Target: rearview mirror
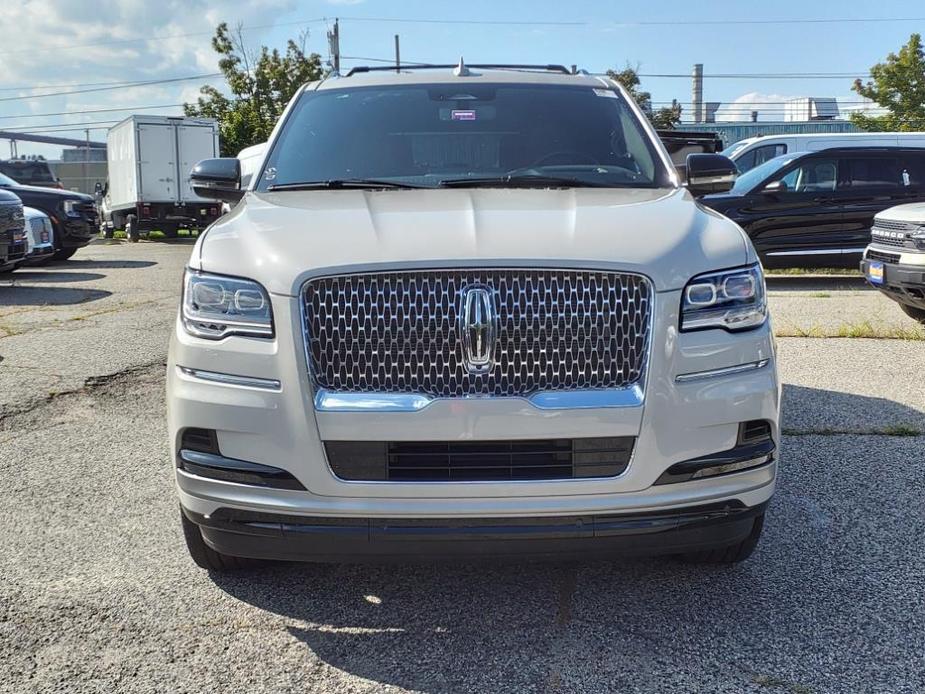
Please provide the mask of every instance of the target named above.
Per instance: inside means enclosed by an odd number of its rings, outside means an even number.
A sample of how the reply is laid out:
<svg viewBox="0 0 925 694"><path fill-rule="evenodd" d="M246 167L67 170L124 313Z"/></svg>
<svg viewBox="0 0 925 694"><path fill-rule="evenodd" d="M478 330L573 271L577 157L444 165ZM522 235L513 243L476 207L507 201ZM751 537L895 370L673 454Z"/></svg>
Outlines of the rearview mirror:
<svg viewBox="0 0 925 694"><path fill-rule="evenodd" d="M241 172L240 161L236 158L217 158L203 160L196 164L192 170L190 176L191 185L196 195L205 198L227 202L237 202L244 194L240 187Z"/></svg>
<svg viewBox="0 0 925 694"><path fill-rule="evenodd" d="M729 158L719 154L694 153L687 156L687 189L696 197L714 193L728 192L734 184L737 172L734 162Z"/></svg>

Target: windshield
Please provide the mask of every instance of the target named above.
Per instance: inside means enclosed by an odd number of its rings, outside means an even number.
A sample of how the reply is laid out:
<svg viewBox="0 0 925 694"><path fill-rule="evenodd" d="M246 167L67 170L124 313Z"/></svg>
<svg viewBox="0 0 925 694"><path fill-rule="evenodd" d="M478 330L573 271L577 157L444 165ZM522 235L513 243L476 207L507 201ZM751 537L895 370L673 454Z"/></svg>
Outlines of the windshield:
<svg viewBox="0 0 925 694"><path fill-rule="evenodd" d="M739 141L729 146L722 151L721 154L729 158L734 158L736 154L737 154L748 146L749 143L746 141Z"/></svg>
<svg viewBox="0 0 925 694"><path fill-rule="evenodd" d="M794 160L796 156L787 156L786 155L771 159L756 167L751 169L737 177L731 192L737 194L746 194L752 191L754 187Z"/></svg>
<svg viewBox="0 0 925 694"><path fill-rule="evenodd" d="M326 89L305 93L296 104L277 139L256 189L279 189L305 183L339 181L381 181L413 186L465 185L466 179L505 184L511 177L538 187L560 185L620 187L652 187L673 185L651 141L619 93L609 89L570 86L461 84L434 84Z"/></svg>
<svg viewBox="0 0 925 694"><path fill-rule="evenodd" d="M14 186L19 185L16 181L10 178L2 173L0 173L0 186Z"/></svg>

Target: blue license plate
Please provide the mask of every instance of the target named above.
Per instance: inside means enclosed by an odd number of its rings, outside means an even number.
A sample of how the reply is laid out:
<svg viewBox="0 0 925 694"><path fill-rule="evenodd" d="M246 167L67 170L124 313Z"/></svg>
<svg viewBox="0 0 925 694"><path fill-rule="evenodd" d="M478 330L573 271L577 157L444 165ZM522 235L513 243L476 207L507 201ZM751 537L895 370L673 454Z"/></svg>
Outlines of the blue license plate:
<svg viewBox="0 0 925 694"><path fill-rule="evenodd" d="M871 261L868 266L867 271L867 277L870 282L874 284L883 284L884 280L884 263L877 261Z"/></svg>

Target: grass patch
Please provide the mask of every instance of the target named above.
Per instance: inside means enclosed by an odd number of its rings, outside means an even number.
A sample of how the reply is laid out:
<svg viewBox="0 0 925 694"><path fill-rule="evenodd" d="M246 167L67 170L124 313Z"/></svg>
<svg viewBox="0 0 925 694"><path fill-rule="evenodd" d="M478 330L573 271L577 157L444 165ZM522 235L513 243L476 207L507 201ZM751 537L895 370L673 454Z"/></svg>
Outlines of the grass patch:
<svg viewBox="0 0 925 694"><path fill-rule="evenodd" d="M832 275L861 276L860 270L847 267L843 268L780 268L764 269L765 274L771 276L775 275L788 276L817 275Z"/></svg>
<svg viewBox="0 0 925 694"><path fill-rule="evenodd" d="M113 233L113 238L116 239L127 239L128 237L127 233L123 230L115 230Z"/></svg>
<svg viewBox="0 0 925 694"><path fill-rule="evenodd" d="M893 325L876 326L868 321L853 323L844 323L834 327L826 328L816 325L806 327L802 326L786 325L775 330L775 337L832 338L896 339L900 340L925 341L925 329L917 327L891 326Z"/></svg>
<svg viewBox="0 0 925 694"><path fill-rule="evenodd" d="M831 298L831 293L827 292L814 292L810 294L811 299L812 298Z"/></svg>
<svg viewBox="0 0 925 694"><path fill-rule="evenodd" d="M789 436L829 436L852 435L873 435L897 437L914 437L923 435L922 430L910 424L900 423L872 429L839 429L833 428L811 429L804 430L783 428L781 434Z"/></svg>
<svg viewBox="0 0 925 694"><path fill-rule="evenodd" d="M148 240L161 240L167 238L165 233L161 231L153 230L148 233L147 236Z"/></svg>
<svg viewBox="0 0 925 694"><path fill-rule="evenodd" d="M882 435L905 437L913 437L922 435L922 430L907 424L895 424L886 427L881 431Z"/></svg>

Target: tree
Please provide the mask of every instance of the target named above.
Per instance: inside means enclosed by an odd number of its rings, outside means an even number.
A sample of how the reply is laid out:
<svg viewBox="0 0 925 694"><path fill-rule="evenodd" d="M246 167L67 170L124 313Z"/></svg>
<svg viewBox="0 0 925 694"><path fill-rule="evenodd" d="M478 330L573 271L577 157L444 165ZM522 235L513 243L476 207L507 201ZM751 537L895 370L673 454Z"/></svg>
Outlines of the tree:
<svg viewBox="0 0 925 694"><path fill-rule="evenodd" d="M660 129L672 129L680 122L682 109L678 102L673 102L671 107L664 107L653 112L650 92L639 90L641 83L638 73L638 66L634 68L627 64L621 71L607 70L607 76L620 84L627 90L653 125Z"/></svg>
<svg viewBox="0 0 925 694"><path fill-rule="evenodd" d="M851 113L851 120L861 128L870 131L913 131L925 128L925 54L920 34L914 33L897 54L889 53L885 62L874 65L870 71L871 80L864 83L858 78L851 88L861 96L870 99L889 112L883 116L871 116L861 113Z"/></svg>
<svg viewBox="0 0 925 694"><path fill-rule="evenodd" d="M305 55L306 33L301 33L297 41L289 39L284 55L276 49L271 50L264 46L257 52L249 51L244 43L241 26L233 34L224 21L217 28L212 41L213 48L220 56L219 67L225 78L230 97L212 85L203 86L200 91L201 95L195 104L184 104L184 113L188 116L215 118L219 123L222 156L235 156L243 148L266 141L287 104L302 84L322 78L323 70L320 56L315 53Z"/></svg>

